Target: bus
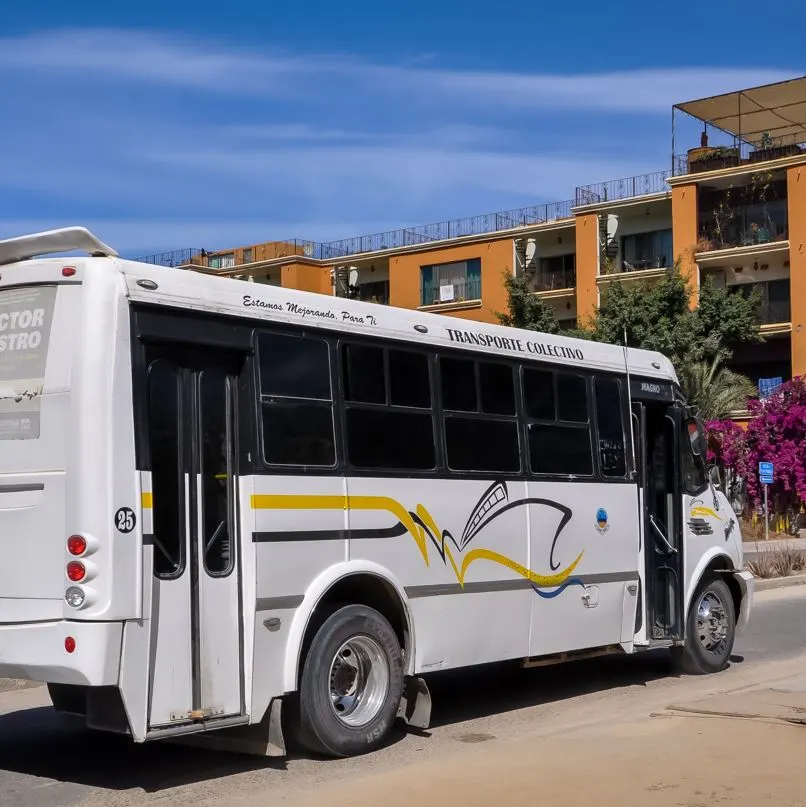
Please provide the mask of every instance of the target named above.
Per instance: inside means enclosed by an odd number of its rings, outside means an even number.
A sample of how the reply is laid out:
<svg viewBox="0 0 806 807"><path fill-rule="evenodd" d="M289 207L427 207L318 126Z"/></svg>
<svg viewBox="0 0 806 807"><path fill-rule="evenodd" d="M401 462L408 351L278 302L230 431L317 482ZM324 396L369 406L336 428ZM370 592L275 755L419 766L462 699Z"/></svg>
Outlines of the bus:
<svg viewBox="0 0 806 807"><path fill-rule="evenodd" d="M668 648L688 674L723 670L751 612L754 584L744 567L739 523L707 464L703 425L684 399L670 360L656 353L124 260L84 228L72 227L0 241L0 545L7 564L0 583L0 675L47 683L55 709L81 716L89 728L125 734L137 743L171 737L281 757L291 736L312 754L341 758L377 750L397 722L425 729L430 721L429 673L497 662L537 665L579 658Z"/></svg>

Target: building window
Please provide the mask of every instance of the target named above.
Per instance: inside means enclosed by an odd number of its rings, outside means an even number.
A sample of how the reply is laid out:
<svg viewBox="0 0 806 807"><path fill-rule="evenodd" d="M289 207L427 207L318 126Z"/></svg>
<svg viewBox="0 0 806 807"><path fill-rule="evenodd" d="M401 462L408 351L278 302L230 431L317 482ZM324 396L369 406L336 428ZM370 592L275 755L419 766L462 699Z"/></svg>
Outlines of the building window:
<svg viewBox="0 0 806 807"><path fill-rule="evenodd" d="M673 263L672 229L665 229L656 231L625 236L622 240L622 258L624 271L630 271L671 267Z"/></svg>
<svg viewBox="0 0 806 807"><path fill-rule="evenodd" d="M476 258L463 261L431 265L421 267L421 306L444 304L481 299L481 258Z"/></svg>
<svg viewBox="0 0 806 807"><path fill-rule="evenodd" d="M253 262L254 258L254 248L245 248L243 251L243 263L245 264Z"/></svg>
<svg viewBox="0 0 806 807"><path fill-rule="evenodd" d="M209 268L222 269L233 268L235 265L235 257L234 253L228 253L209 257Z"/></svg>

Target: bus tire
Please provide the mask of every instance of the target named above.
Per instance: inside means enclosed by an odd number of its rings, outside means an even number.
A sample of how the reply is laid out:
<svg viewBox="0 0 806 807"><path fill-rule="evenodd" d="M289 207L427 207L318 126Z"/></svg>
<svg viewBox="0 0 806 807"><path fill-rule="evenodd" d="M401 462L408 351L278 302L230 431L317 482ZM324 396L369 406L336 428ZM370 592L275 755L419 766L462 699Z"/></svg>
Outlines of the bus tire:
<svg viewBox="0 0 806 807"><path fill-rule="evenodd" d="M684 647L674 649L676 660L682 672L692 675L714 674L723 670L728 664L735 640L736 624L735 606L731 592L726 582L719 576L706 576L698 584L687 616Z"/></svg>
<svg viewBox="0 0 806 807"><path fill-rule="evenodd" d="M374 609L361 605L347 605L336 610L327 617L315 633L305 660L300 681L297 740L309 751L331 757L349 757L371 752L381 746L387 737L396 718L402 696L404 680L403 655L398 638L387 619Z"/></svg>

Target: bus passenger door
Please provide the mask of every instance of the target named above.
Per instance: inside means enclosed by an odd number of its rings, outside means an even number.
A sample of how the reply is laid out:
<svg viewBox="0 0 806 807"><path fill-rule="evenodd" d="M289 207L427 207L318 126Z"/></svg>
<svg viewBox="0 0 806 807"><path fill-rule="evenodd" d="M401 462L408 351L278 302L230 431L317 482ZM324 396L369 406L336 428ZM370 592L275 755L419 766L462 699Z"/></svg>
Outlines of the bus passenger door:
<svg viewBox="0 0 806 807"><path fill-rule="evenodd" d="M153 513L153 586L152 591L149 729L194 730L202 721L243 715L242 625L240 598L240 559L237 511L237 395L240 358L178 347L147 347L147 413Z"/></svg>
<svg viewBox="0 0 806 807"><path fill-rule="evenodd" d="M642 540L645 565L645 589L642 593L645 629L638 628L649 644L664 644L673 639L682 639L685 621L683 613L683 543L678 441L679 421L674 408L667 403L634 403L637 448L636 458L641 474L640 479L643 510Z"/></svg>

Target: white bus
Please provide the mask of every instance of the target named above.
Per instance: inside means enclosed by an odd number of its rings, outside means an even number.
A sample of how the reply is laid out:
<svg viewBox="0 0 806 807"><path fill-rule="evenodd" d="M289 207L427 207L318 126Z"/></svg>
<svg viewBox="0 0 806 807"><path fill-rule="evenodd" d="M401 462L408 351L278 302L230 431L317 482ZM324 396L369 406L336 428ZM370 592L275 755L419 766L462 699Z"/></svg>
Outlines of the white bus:
<svg viewBox="0 0 806 807"><path fill-rule="evenodd" d="M47 682L56 709L82 715L89 727L128 734L135 742L191 734L272 755L283 755L289 729L314 753L339 757L371 751L383 743L397 718L425 728L431 712L426 673L506 660L537 664L579 657L670 648L690 673L722 670L752 609L753 577L744 571L739 524L706 470L702 426L682 398L672 365L663 355L126 261L81 227L0 241L0 543L6 564L0 585L0 676Z"/></svg>

